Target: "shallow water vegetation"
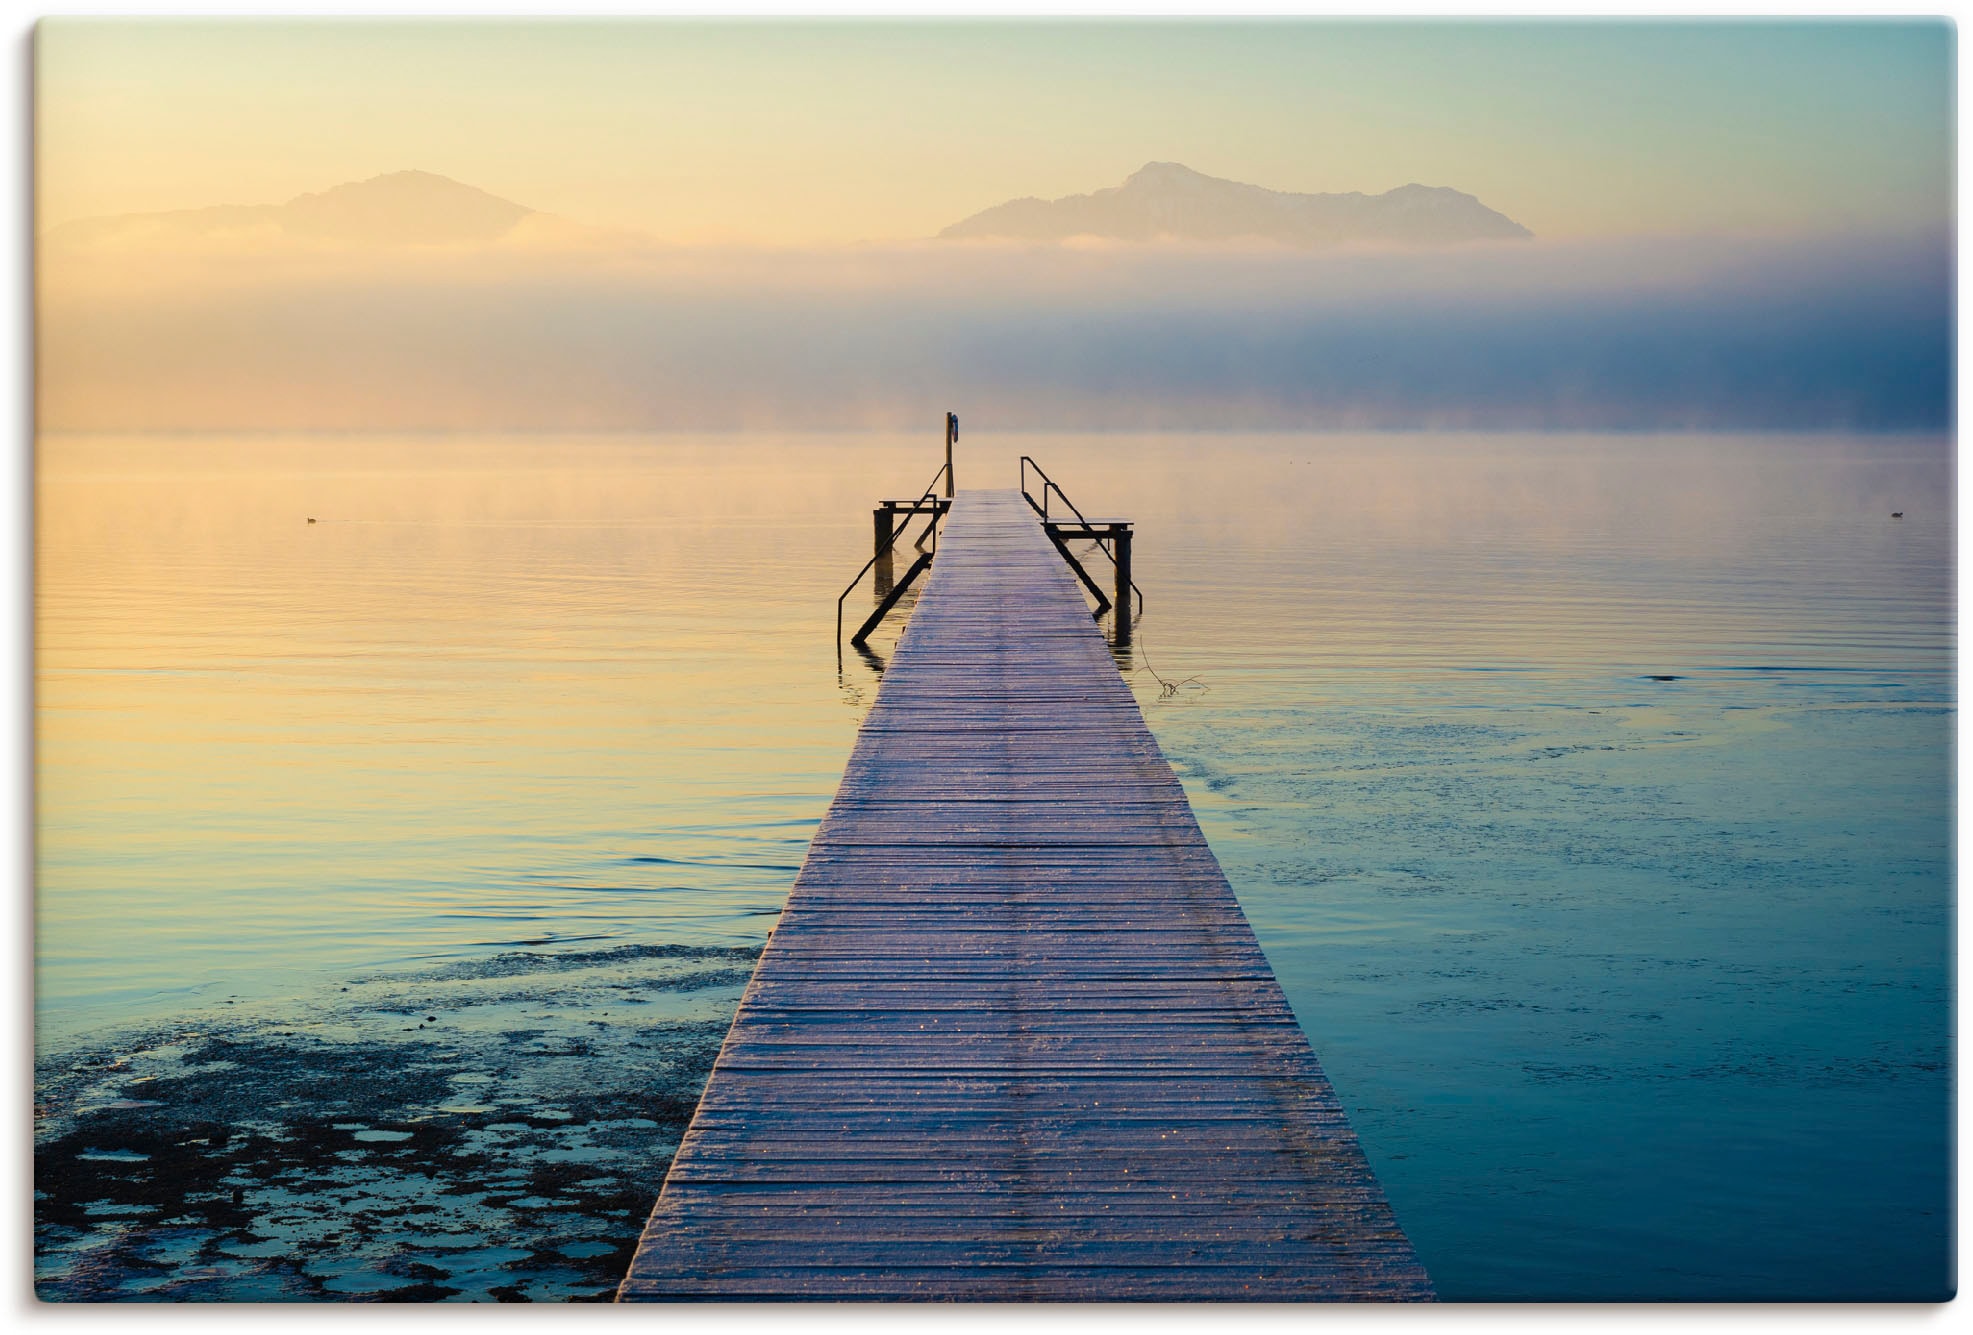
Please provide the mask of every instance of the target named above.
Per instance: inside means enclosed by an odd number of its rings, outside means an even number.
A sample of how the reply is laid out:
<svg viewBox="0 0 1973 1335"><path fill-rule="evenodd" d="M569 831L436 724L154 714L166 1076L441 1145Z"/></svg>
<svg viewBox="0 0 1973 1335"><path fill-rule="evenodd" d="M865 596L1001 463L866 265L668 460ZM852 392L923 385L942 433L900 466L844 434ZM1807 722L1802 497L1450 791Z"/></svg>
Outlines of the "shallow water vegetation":
<svg viewBox="0 0 1973 1335"><path fill-rule="evenodd" d="M37 1293L49 1300L606 1300L612 1296L723 1038L729 1013L758 953L750 948L656 946L555 954L516 953L425 972L361 979L312 1005L118 1037L114 1043L44 1055L37 1080L36 1209Z"/></svg>

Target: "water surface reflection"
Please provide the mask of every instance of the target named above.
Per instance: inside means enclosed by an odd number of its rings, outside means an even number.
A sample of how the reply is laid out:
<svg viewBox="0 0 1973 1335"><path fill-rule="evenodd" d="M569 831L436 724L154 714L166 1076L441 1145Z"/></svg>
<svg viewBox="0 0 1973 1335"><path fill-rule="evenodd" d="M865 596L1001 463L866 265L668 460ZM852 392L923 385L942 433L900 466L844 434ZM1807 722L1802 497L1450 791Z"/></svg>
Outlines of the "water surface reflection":
<svg viewBox="0 0 1973 1335"><path fill-rule="evenodd" d="M37 1009L45 1180L68 1184L40 1209L42 1272L66 1294L595 1296L620 1260L603 1243L657 1178L738 986L677 983L765 940L904 618L838 661L830 633L835 595L871 553L870 506L921 479L939 444L909 437L541 438L48 439L39 457ZM1441 1292L1449 1296L1936 1296L1948 1273L1952 450L1918 437L968 436L965 479L1013 486L1020 453L1035 455L1088 511L1132 518L1146 611L1115 651ZM359 1057L399 1072L389 1107L335 1110L313 1076ZM299 1249L285 1221L328 1203L369 1222ZM248 1108L215 1075L245 1066L279 1107ZM144 1163L205 1164L168 1200ZM500 1180L469 1209L447 1192L472 1173ZM588 1176L534 1181L542 1163L581 1161ZM461 1101L452 1086L477 1071L500 1087ZM396 1183L397 1204L360 1198L369 1181Z"/></svg>

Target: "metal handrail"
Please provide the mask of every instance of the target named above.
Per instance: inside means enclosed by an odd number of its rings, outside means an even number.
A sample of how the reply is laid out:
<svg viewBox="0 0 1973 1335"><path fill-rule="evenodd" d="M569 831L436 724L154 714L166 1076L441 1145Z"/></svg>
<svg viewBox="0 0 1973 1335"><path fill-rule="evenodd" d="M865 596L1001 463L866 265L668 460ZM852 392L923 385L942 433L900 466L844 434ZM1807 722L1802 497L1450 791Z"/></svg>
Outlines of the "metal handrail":
<svg viewBox="0 0 1973 1335"><path fill-rule="evenodd" d="M894 528L884 546L876 551L837 599L836 635L839 652L842 639L843 603L880 558L888 555L910 525L909 517L904 523ZM946 474L950 465L945 463L935 474L914 505L923 505L931 501L934 507L926 530L917 541L922 544L927 533L931 536L935 554L937 542L937 524L943 512L938 503L941 499L935 494L941 480Z"/></svg>
<svg viewBox="0 0 1973 1335"><path fill-rule="evenodd" d="M1050 478L1037 462L1023 454L1020 458L1020 488L1023 496L1044 521L1049 520L1048 501L1051 490L1069 508L1086 528L1092 528L1088 520L1063 489ZM1044 483L1042 499L1038 504L1028 490L1027 470L1031 466ZM1092 535L1091 538L1114 566L1118 564L1114 553L1105 539ZM1144 594L1132 578L1129 585L1137 600L1137 612L1141 616L1144 606Z"/></svg>

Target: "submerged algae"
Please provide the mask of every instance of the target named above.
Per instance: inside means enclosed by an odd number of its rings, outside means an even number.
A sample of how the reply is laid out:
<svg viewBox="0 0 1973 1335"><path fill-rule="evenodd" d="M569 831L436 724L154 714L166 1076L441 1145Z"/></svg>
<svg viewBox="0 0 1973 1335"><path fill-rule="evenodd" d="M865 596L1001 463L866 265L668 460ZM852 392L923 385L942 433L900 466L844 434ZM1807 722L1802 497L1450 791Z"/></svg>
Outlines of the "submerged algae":
<svg viewBox="0 0 1973 1335"><path fill-rule="evenodd" d="M757 949L648 946L563 954L516 953L413 973L371 976L290 1011L194 1017L185 1024L43 1055L37 1072L36 1287L43 1300L608 1300L621 1276L711 1066Z"/></svg>

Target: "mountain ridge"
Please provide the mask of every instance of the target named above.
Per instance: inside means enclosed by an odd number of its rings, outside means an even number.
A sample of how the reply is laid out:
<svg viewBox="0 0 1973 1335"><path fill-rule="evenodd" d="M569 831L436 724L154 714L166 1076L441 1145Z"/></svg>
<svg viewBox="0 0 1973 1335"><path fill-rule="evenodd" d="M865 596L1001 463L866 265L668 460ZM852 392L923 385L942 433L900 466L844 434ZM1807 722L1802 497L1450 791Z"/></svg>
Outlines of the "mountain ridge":
<svg viewBox="0 0 1973 1335"><path fill-rule="evenodd" d="M939 240L1000 239L1060 241L1080 236L1129 241L1224 241L1256 237L1304 247L1362 242L1432 245L1474 240L1530 238L1532 231L1454 188L1411 183L1374 196L1361 193L1297 194L1209 176L1178 163L1150 162L1115 187L1048 200L1028 196L987 208L938 232Z"/></svg>
<svg viewBox="0 0 1973 1335"><path fill-rule="evenodd" d="M444 176L419 170L404 170L301 194L281 204L225 205L78 219L52 227L45 235L50 244L87 244L131 238L172 240L267 231L306 241L389 246L438 245L499 240L537 211Z"/></svg>

